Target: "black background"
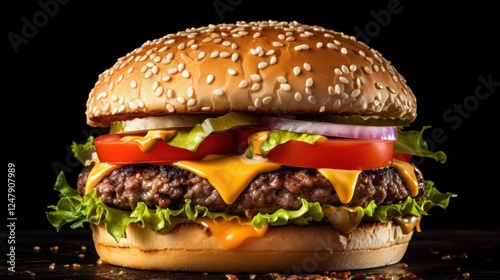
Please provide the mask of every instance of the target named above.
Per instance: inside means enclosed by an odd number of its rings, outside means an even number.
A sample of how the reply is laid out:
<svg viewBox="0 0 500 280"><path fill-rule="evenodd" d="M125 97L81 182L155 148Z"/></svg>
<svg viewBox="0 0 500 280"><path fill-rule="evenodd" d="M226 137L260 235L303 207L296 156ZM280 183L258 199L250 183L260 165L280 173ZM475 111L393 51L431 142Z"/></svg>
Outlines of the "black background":
<svg viewBox="0 0 500 280"><path fill-rule="evenodd" d="M420 129L424 124L433 126L424 134L432 150L444 150L449 158L444 165L428 159L418 164L426 179L434 180L438 189L458 194L447 209L435 208L422 220L422 228L486 229L498 227L496 209L497 198L494 194L500 186L496 179L498 147L496 139L498 91L500 87L499 57L497 40L498 28L495 9L487 1L472 1L447 5L429 1L392 0L382 1L262 1L240 0L174 1L99 1L42 0L38 1L6 1L2 7L3 49L2 102L4 159L16 166L16 227L20 229L51 228L44 215L48 205L57 203L58 197L53 187L58 171L64 170L69 181L73 183L82 167L70 156L69 147L73 141L81 142L91 134L95 135L104 131L85 125L85 105L88 94L100 73L114 64L117 59L148 40L191 27L197 27L214 23L273 19L314 24L356 36L378 50L394 64L416 94L418 102L418 116L411 128ZM7 185L3 190L1 211L5 215L7 211Z"/></svg>

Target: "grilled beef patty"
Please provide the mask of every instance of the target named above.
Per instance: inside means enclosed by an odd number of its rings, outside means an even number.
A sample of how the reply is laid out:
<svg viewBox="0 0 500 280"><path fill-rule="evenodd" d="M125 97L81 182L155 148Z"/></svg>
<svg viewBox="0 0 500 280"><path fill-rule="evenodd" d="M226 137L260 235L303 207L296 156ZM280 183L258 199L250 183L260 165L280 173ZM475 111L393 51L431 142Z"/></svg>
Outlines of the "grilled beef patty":
<svg viewBox="0 0 500 280"><path fill-rule="evenodd" d="M352 200L347 204L342 203L331 183L315 169L285 167L275 171L259 174L239 196L235 202L230 205L226 204L216 189L205 179L191 172L174 166L140 164L142 165L130 165L114 170L95 187L98 195L106 205L123 210L133 210L140 201L144 202L148 207L153 208L157 206L164 208L179 209L185 204L185 199L190 199L192 204L204 206L213 212L225 212L231 214L251 217L258 213L271 213L281 208L289 210L295 210L300 208L302 198L310 202L318 202L322 204L354 206L366 206L372 199L378 204L393 204L404 200L410 193L403 180L394 167L389 167L372 170L363 171L359 174ZM93 163L82 170L82 175L78 180L77 187L80 194L84 195L86 181ZM424 192L424 182L422 176L416 171L419 189L418 196L422 196Z"/></svg>

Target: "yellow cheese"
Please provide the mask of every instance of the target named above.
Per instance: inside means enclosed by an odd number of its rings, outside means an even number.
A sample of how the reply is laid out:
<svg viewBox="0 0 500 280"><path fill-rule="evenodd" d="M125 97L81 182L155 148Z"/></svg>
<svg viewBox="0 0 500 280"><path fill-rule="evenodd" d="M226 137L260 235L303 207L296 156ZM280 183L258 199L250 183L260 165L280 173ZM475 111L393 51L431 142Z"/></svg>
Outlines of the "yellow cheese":
<svg viewBox="0 0 500 280"><path fill-rule="evenodd" d="M133 141L137 142L142 152L146 152L151 151L155 146L158 140L163 139L161 140L166 141L172 137L177 132L174 130L150 130L145 136L141 136L131 135L125 136L120 139L122 141Z"/></svg>
<svg viewBox="0 0 500 280"><path fill-rule="evenodd" d="M224 201L228 204L232 204L241 193L259 173L268 172L281 168L281 165L270 162L264 159L249 159L242 155L234 155L232 156L219 157L211 160L195 161L181 161L174 163L174 165L194 173L201 177L206 178L210 183L220 194Z"/></svg>
<svg viewBox="0 0 500 280"><path fill-rule="evenodd" d="M361 221L364 216L364 211L362 207L353 207L339 206L337 207L329 205L324 207L323 206L323 211L328 220L334 228L344 234L350 233L355 230Z"/></svg>
<svg viewBox="0 0 500 280"><path fill-rule="evenodd" d="M100 162L97 158L92 160L94 162L94 166L93 167L88 175L85 187L85 193L88 193L90 191L105 177L114 170L119 168L123 166L124 165L117 165L106 163Z"/></svg>
<svg viewBox="0 0 500 280"><path fill-rule="evenodd" d="M342 203L346 204L350 202L353 196L358 176L362 171L356 170L329 169L318 169L318 172L329 180L333 186L339 198Z"/></svg>
<svg viewBox="0 0 500 280"><path fill-rule="evenodd" d="M219 241L226 247L231 249L239 247L246 239L253 237L262 237L267 232L268 225L264 226L263 228L257 229L254 227L250 221L242 223L239 222L238 219L234 219L226 221L218 222L218 221L203 217L204 218L199 218L195 221L208 228L215 238Z"/></svg>
<svg viewBox="0 0 500 280"><path fill-rule="evenodd" d="M413 164L403 161L394 159L392 163L392 165L398 172L405 182L406 186L410 191L410 196L414 197L419 194L418 193L419 189L418 188L418 182L415 173L415 171L419 173L420 173L420 170Z"/></svg>

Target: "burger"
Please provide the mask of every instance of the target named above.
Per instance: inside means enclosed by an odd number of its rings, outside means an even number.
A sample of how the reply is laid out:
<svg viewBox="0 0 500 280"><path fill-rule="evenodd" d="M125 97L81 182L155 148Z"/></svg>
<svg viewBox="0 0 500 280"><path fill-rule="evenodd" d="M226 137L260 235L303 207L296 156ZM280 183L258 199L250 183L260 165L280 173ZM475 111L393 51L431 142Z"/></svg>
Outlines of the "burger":
<svg viewBox="0 0 500 280"><path fill-rule="evenodd" d="M311 272L373 268L396 263L402 259L414 231L420 231L420 221L434 205L445 209L454 193L440 193L412 161L413 157L428 157L444 163L447 157L442 151L434 152L428 149L422 135L427 126L419 130L408 130L416 115L416 98L403 76L379 52L350 36L315 25L270 20L216 24L188 29L146 42L118 59L116 63L102 73L91 90L86 105L87 125L109 129L109 133L87 138L87 142L73 143L72 150L84 166L73 188L68 184L62 172L58 177L54 188L61 194L57 205L50 205L46 217L58 231L65 223L76 229L89 223L97 253L102 260L113 265L138 269L205 272Z"/></svg>

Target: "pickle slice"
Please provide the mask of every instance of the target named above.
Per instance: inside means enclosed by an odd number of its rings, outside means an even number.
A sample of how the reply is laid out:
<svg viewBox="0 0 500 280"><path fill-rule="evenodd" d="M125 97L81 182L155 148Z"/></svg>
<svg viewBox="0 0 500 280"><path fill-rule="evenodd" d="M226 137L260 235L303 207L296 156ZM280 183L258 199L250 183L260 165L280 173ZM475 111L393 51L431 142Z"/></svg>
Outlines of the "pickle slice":
<svg viewBox="0 0 500 280"><path fill-rule="evenodd" d="M139 132L150 130L168 129L177 128L186 128L193 127L198 124L200 124L208 118L213 117L212 115L170 115L166 116L152 116L141 118L136 118L131 120L119 121L112 122L110 126L110 133Z"/></svg>

